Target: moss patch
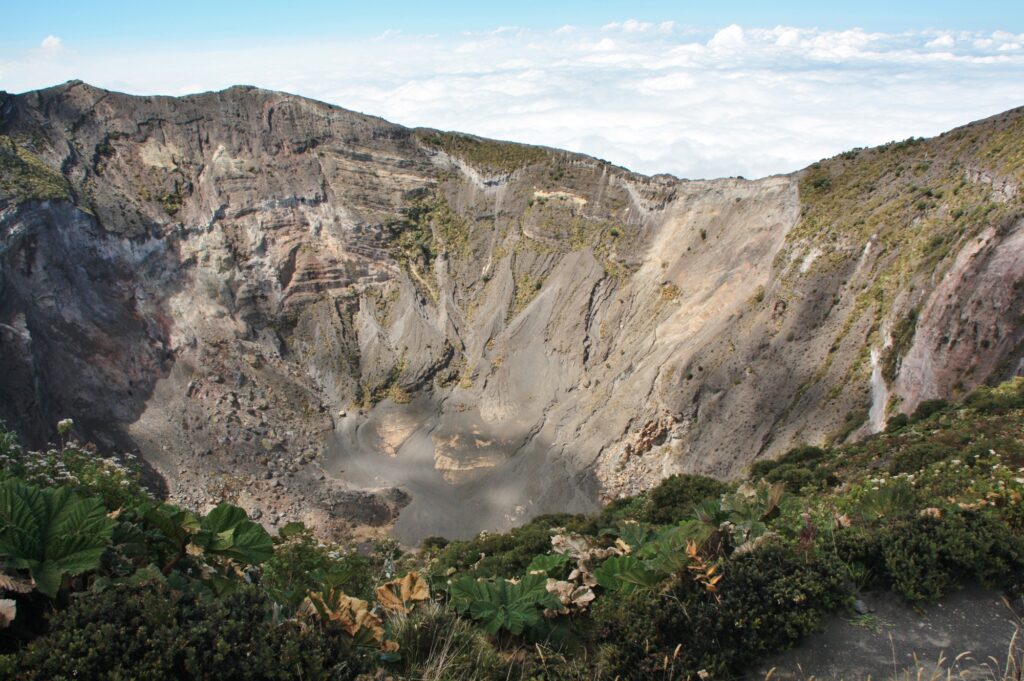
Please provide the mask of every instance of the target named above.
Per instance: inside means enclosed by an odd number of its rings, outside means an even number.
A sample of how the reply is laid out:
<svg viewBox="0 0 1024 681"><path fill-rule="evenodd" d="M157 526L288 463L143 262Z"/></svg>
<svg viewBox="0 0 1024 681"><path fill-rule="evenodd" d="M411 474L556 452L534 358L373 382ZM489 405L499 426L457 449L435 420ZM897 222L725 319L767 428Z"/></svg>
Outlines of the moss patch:
<svg viewBox="0 0 1024 681"><path fill-rule="evenodd" d="M508 318L511 319L518 315L536 296L540 291L543 284L543 280L529 273L523 273L514 277L514 284L515 288L514 295Z"/></svg>
<svg viewBox="0 0 1024 681"><path fill-rule="evenodd" d="M29 150L19 145L11 137L0 135L0 199L10 199L17 203L47 200L70 200L70 185L62 175L51 168Z"/></svg>
<svg viewBox="0 0 1024 681"><path fill-rule="evenodd" d="M515 143L495 141L457 133L429 131L420 131L416 133L420 142L428 147L443 151L449 155L460 159L472 166L483 171L498 173L510 173L521 168L548 160L551 155L549 151L539 147Z"/></svg>

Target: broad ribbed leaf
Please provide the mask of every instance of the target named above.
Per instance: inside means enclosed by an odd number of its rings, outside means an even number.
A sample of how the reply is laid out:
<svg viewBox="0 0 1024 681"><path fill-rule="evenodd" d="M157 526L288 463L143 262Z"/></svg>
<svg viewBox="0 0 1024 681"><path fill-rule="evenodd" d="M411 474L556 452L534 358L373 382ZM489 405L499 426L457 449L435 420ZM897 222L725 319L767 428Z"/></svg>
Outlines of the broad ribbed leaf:
<svg viewBox="0 0 1024 681"><path fill-rule="evenodd" d="M188 543L191 535L199 530L199 522L192 513L171 504L162 504L148 508L142 515L146 522L157 529L175 546L181 547Z"/></svg>
<svg viewBox="0 0 1024 681"><path fill-rule="evenodd" d="M594 575L600 585L608 591L617 591L623 593L630 593L641 588L651 588L657 585L660 581L657 574L647 569L640 560L632 556L615 556L607 560L594 571Z"/></svg>
<svg viewBox="0 0 1024 681"><path fill-rule="evenodd" d="M273 556L273 543L271 537L261 525L250 520L243 509L223 502L210 512L200 523L201 530L194 540L196 544L210 554L223 556L249 564L259 564Z"/></svg>
<svg viewBox="0 0 1024 681"><path fill-rule="evenodd" d="M522 634L525 629L543 624L543 608L559 609L558 599L546 591L547 577L542 574L526 575L520 582L515 583L502 579L491 581L475 580L465 577L451 584L449 590L454 607L461 612L468 612L472 618L479 620L490 634L495 634L503 628L516 635Z"/></svg>
<svg viewBox="0 0 1024 681"><path fill-rule="evenodd" d="M40 526L41 521L47 514L45 501L39 488L28 486L15 480L10 480L0 487L0 556L5 556L13 567L27 568L29 559L43 554L44 529Z"/></svg>
<svg viewBox="0 0 1024 681"><path fill-rule="evenodd" d="M634 521L625 521L618 524L617 529L617 534L634 552L643 547L653 537L653 526L646 523L642 523Z"/></svg>
<svg viewBox="0 0 1024 681"><path fill-rule="evenodd" d="M698 521L691 520L676 526L669 526L662 529L635 555L643 561L644 566L661 576L666 577L685 567L689 561L686 551L687 543L692 540L700 542L706 538L710 531L708 526Z"/></svg>
<svg viewBox="0 0 1024 681"><path fill-rule="evenodd" d="M29 569L40 591L52 597L56 596L64 575L75 575L95 568L99 565L100 557L110 541L114 523L108 517L101 501L97 499L80 499L67 488L37 488L12 479L0 486L0 555L9 565Z"/></svg>
<svg viewBox="0 0 1024 681"><path fill-rule="evenodd" d="M242 522L249 519L244 510L237 506L227 503L221 503L202 519L200 526L202 530L216 534L236 527Z"/></svg>
<svg viewBox="0 0 1024 681"><path fill-rule="evenodd" d="M272 538L261 525L247 519L235 529L234 546L228 555L249 564L261 564L273 556L273 545Z"/></svg>
<svg viewBox="0 0 1024 681"><path fill-rule="evenodd" d="M113 531L113 522L108 518L102 501L97 498L75 500L66 487L57 489L69 493L55 496L51 501L53 516L46 539L47 551L51 556L60 556L60 566L66 573L77 574L97 566L100 558L108 543Z"/></svg>
<svg viewBox="0 0 1024 681"><path fill-rule="evenodd" d="M459 613L466 613L470 608L473 602L479 601L488 600L488 596L482 582L470 576L465 576L453 581L449 584L448 593L453 606Z"/></svg>
<svg viewBox="0 0 1024 681"><path fill-rule="evenodd" d="M568 555L562 554L542 554L534 557L526 570L527 574L538 572L543 573L546 577L559 578L564 577L571 559Z"/></svg>

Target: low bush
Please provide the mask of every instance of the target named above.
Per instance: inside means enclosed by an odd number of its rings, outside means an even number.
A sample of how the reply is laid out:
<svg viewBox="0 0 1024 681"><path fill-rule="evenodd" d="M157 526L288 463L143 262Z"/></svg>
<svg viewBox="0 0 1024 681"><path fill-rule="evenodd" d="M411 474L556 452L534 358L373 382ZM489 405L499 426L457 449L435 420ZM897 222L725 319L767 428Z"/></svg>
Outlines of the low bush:
<svg viewBox="0 0 1024 681"><path fill-rule="evenodd" d="M371 560L355 552L342 552L336 547L329 547L317 541L309 530L298 525L284 528L275 542L274 554L263 566L261 584L276 600L288 610L294 611L309 592L339 589L351 596L365 600L371 599L373 595L374 572Z"/></svg>
<svg viewBox="0 0 1024 681"><path fill-rule="evenodd" d="M437 560L437 571L443 572L450 568L466 574L510 578L520 576L536 555L549 552L551 545L552 528L563 526L575 517L567 513L539 516L527 524L506 533L494 534L484 534L473 540L451 542L439 552Z"/></svg>
<svg viewBox="0 0 1024 681"><path fill-rule="evenodd" d="M889 433L896 432L910 424L911 420L909 416L901 413L893 416L887 420L885 431Z"/></svg>
<svg viewBox="0 0 1024 681"><path fill-rule="evenodd" d="M153 584L83 594L66 610L53 614L50 633L32 642L18 658L15 679L22 681L57 681L76 678L123 680L210 679L236 680L313 678L352 679L372 666L372 656L350 645L351 638L334 626L302 628L293 623L275 625L272 621L272 604L265 596L250 586L220 600L173 592L162 586Z"/></svg>
<svg viewBox="0 0 1024 681"><path fill-rule="evenodd" d="M732 486L715 479L698 475L682 474L669 476L647 493L648 501L638 520L651 523L662 524L676 523L692 516L694 508L707 499L717 499L731 490Z"/></svg>
<svg viewBox="0 0 1024 681"><path fill-rule="evenodd" d="M770 482L783 482L790 493L799 493L804 487L811 486L819 487L824 481L834 485L831 468L827 465L828 453L817 446L802 446L791 449L777 459L754 462L750 469L750 479L764 479Z"/></svg>
<svg viewBox="0 0 1024 681"><path fill-rule="evenodd" d="M1014 409L1024 408L1024 377L1017 377L996 387L981 386L965 397L963 401L964 405L985 413L999 413Z"/></svg>
<svg viewBox="0 0 1024 681"><path fill-rule="evenodd" d="M682 679L704 670L713 678L727 678L742 672L746 665L764 656L790 647L804 636L821 627L824 616L848 602L843 568L835 561L827 558L806 562L777 541L723 564L722 578L715 593L683 574L666 593L638 592L594 608L594 618L604 638L602 661L610 667L609 677L654 678L666 674L666 660Z"/></svg>
<svg viewBox="0 0 1024 681"><path fill-rule="evenodd" d="M31 457L0 427L0 491L44 484L41 494L87 502L75 516L104 526L87 564L64 565L56 551L26 551L11 533L13 520L0 529L0 560L6 561L6 624L0 644L0 678L349 678L367 671L397 679L431 678L478 679L514 677L542 681L669 678L734 677L756 660L794 644L862 589L886 589L911 602L932 600L974 579L1019 595L1024 590L1024 435L1020 381L978 390L957 406L923 405L903 427L837 448L797 447L775 461L757 462L746 481L729 484L694 475L672 476L648 492L611 503L597 515L546 515L508 533L484 534L470 541L425 540L420 553L403 553L395 542L382 542L368 558L343 545L322 544L299 523L285 525L273 540L240 509L223 503L204 517L152 498L124 468L90 461L91 450L75 446ZM32 591L28 576L45 576ZM376 589L383 575L399 577ZM30 528L17 537L46 534Z"/></svg>
<svg viewBox="0 0 1024 681"><path fill-rule="evenodd" d="M1005 526L987 516L974 513L956 513L950 512L938 517L927 515L898 523L882 536L881 551L886 572L885 577L894 591L910 601L934 601L958 584L971 580L1018 589L1024 575L1024 541Z"/></svg>
<svg viewBox="0 0 1024 681"><path fill-rule="evenodd" d="M889 466L889 472L894 475L905 473L915 473L936 462L955 456L957 451L937 442L923 442L910 445L903 450L895 454Z"/></svg>
<svg viewBox="0 0 1024 681"><path fill-rule="evenodd" d="M916 422L924 420L937 413L943 410L948 406L948 402L943 399L931 399L920 402L910 418L911 422Z"/></svg>

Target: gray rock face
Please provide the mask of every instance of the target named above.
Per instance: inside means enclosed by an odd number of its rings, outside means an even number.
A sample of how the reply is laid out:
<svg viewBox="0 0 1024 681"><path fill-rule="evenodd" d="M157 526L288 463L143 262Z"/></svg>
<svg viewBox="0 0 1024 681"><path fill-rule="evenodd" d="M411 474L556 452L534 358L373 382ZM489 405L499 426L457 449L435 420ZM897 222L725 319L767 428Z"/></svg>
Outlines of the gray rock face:
<svg viewBox="0 0 1024 681"><path fill-rule="evenodd" d="M1024 223L1018 217L1020 168L978 161L963 181L974 201L1000 204L965 227L925 266L887 251L888 226L870 235L808 227L815 205L807 173L757 180L690 181L637 175L585 156L400 126L294 96L245 87L181 98L124 96L76 82L20 96L0 94L0 133L69 187L67 198L42 197L4 165L0 189L0 416L39 443L59 417L74 416L83 435L139 450L178 500L234 499L268 516L301 519L327 533L362 535L390 527L409 544L433 533L459 537L510 526L541 512L591 510L602 500L645 489L673 471L734 476L757 458L778 454L798 441L818 443L876 430L895 411L1020 370ZM1020 110L975 128L975 136L1007 131L1020 148Z"/></svg>

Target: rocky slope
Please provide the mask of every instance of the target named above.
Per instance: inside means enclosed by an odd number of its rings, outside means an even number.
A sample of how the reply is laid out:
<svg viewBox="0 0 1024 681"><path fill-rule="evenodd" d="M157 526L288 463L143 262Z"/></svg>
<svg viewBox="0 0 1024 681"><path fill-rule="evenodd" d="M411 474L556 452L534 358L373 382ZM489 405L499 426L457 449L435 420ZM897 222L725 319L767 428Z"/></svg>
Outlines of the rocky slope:
<svg viewBox="0 0 1024 681"><path fill-rule="evenodd" d="M880 430L891 415L1024 370L1024 110L1019 109L933 138L849 152L790 176L702 181L640 176L583 155L400 126L299 97L244 87L180 98L127 96L75 83L21 95L0 95L0 417L37 442L47 439L57 418L73 416L81 435L139 451L175 499L197 506L230 497L271 523L301 519L327 533L362 535L390 528L407 543L431 534L470 535L553 510L585 510L681 470L729 477L797 442L831 442Z"/></svg>

